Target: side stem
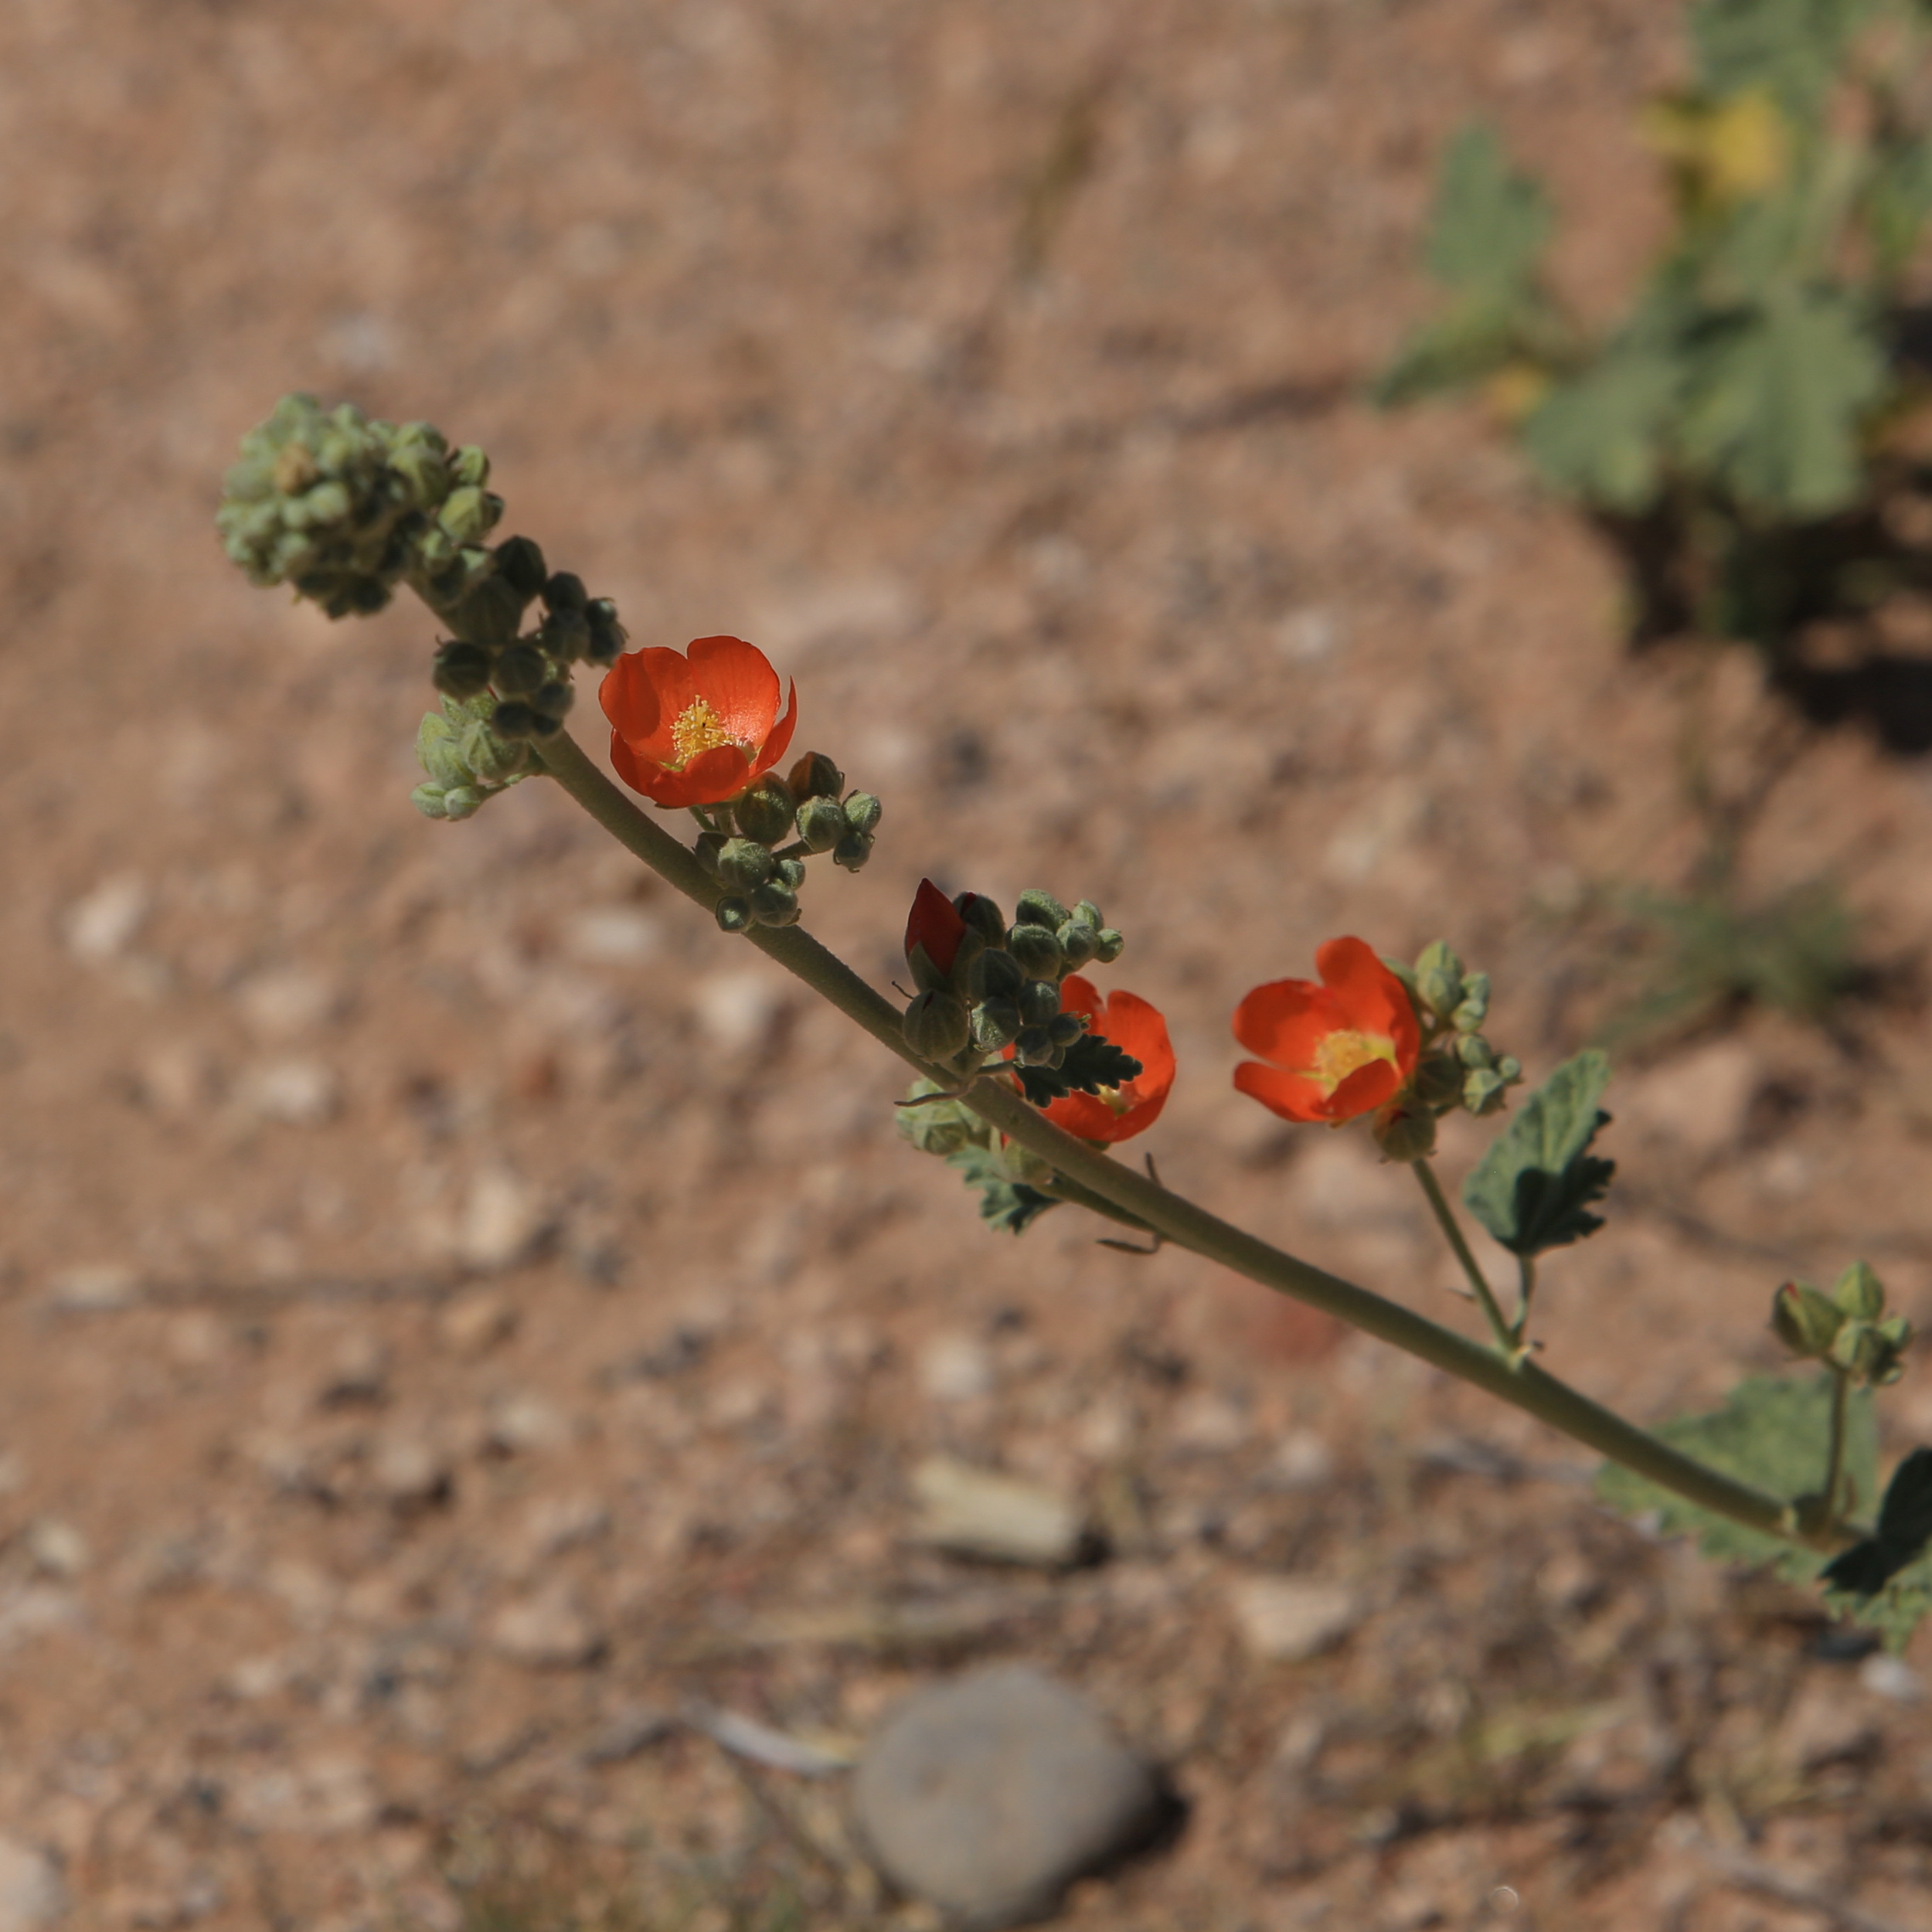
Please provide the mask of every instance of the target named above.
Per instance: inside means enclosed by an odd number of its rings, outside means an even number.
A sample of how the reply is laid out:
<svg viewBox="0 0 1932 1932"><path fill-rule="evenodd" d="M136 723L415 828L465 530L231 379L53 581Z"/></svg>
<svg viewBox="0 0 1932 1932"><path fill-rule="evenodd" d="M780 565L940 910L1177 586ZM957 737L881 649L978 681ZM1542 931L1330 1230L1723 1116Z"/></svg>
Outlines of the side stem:
<svg viewBox="0 0 1932 1932"><path fill-rule="evenodd" d="M1695 1461L1526 1360L1515 1367L1495 1351L1379 1296L1279 1250L1061 1131L998 1079L982 1077L970 1089L964 1102L993 1126L1047 1160L1056 1170L1168 1240L1265 1286L1298 1298L1526 1411L1608 1459L1704 1508L1767 1535L1829 1553L1847 1546L1866 1532L1835 1523L1801 1532L1784 1502ZM535 747L543 767L593 818L673 886L710 912L719 891L691 853L634 805L563 732ZM744 937L821 995L925 1078L944 1082L944 1070L923 1062L905 1042L900 1012L807 932L754 927Z"/></svg>
<svg viewBox="0 0 1932 1932"><path fill-rule="evenodd" d="M1440 1228L1446 1238L1489 1322L1498 1346L1512 1364L1520 1358L1519 1339L1505 1320L1485 1274L1480 1268L1427 1156L1410 1162Z"/></svg>

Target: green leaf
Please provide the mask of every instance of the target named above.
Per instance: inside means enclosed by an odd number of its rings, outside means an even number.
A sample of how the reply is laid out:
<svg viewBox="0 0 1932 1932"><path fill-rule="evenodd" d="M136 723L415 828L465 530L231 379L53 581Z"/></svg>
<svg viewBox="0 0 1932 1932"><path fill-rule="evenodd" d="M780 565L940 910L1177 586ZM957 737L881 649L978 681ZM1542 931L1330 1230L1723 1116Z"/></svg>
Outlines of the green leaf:
<svg viewBox="0 0 1932 1932"><path fill-rule="evenodd" d="M1615 1164L1587 1153L1594 1135L1610 1119L1597 1106L1609 1077L1609 1062L1600 1051L1591 1048L1563 1064L1522 1106L1463 1184L1463 1203L1498 1243L1519 1256L1530 1257L1587 1236L1603 1223L1587 1207L1605 1192Z"/></svg>
<svg viewBox="0 0 1932 1932"><path fill-rule="evenodd" d="M1103 1036L1085 1033L1068 1049L1062 1067L1013 1066L1027 1101L1040 1108L1075 1091L1097 1094L1104 1089L1122 1087L1142 1072L1142 1063Z"/></svg>
<svg viewBox="0 0 1932 1932"><path fill-rule="evenodd" d="M1475 123L1464 127L1451 141L1442 162L1425 255L1430 271L1451 289L1495 296L1512 295L1529 284L1552 227L1552 212L1547 196L1533 178L1512 169L1494 130Z"/></svg>
<svg viewBox="0 0 1932 1932"><path fill-rule="evenodd" d="M1019 1234L1043 1211L1061 1204L1053 1196L1025 1182L1013 1179L1005 1169L999 1149L968 1143L947 1156L947 1163L961 1172L968 1185L981 1191L980 1214L993 1228Z"/></svg>
<svg viewBox="0 0 1932 1932"><path fill-rule="evenodd" d="M1594 366L1558 386L1523 424L1521 434L1526 451L1550 483L1594 505L1619 512L1640 512L1653 503L1660 487L1663 435L1681 388L1680 363L1672 355L1646 345L1614 344Z"/></svg>
<svg viewBox="0 0 1932 1932"><path fill-rule="evenodd" d="M1516 311L1520 304L1499 301L1486 293L1454 300L1443 313L1423 325L1404 345L1393 363L1376 379L1370 394L1378 406L1391 408L1482 383L1522 355L1525 332Z"/></svg>
<svg viewBox="0 0 1932 1932"><path fill-rule="evenodd" d="M1787 515L1814 518L1833 514L1855 501L1864 485L1859 438L1864 417L1886 393L1889 378L1882 349L1856 298L1844 291L1814 289L1775 296L1760 310L1733 318L1709 331L1697 348L1677 435L1685 465L1709 474L1741 502Z"/></svg>
<svg viewBox="0 0 1932 1932"><path fill-rule="evenodd" d="M1794 1500L1822 1489L1828 1460L1833 1376L1828 1372L1803 1379L1753 1376L1737 1385L1718 1411L1679 1417L1659 1425L1653 1432L1672 1446L1721 1472L1774 1495ZM1629 1516L1655 1512L1665 1533L1695 1533L1705 1554L1716 1560L1772 1564L1788 1580L1805 1584L1818 1580L1828 1560L1824 1554L1787 1543L1704 1509L1616 1464L1605 1464L1597 1475L1597 1493L1608 1505ZM1873 1406L1869 1391L1859 1390L1848 1396L1843 1468L1853 1498L1868 1498L1876 1492L1877 1433Z"/></svg>
<svg viewBox="0 0 1932 1932"><path fill-rule="evenodd" d="M1689 24L1699 86L1719 97L1760 89L1799 113L1815 111L1835 78L1848 42L1875 10L1874 0L1704 0L1692 10Z"/></svg>
<svg viewBox="0 0 1932 1932"><path fill-rule="evenodd" d="M1825 1580L1835 1590L1862 1597L1876 1597L1897 1574L1920 1560L1932 1539L1932 1449L1920 1447L1910 1451L1894 1471L1882 1503L1876 1533L1836 1556L1821 1572Z"/></svg>

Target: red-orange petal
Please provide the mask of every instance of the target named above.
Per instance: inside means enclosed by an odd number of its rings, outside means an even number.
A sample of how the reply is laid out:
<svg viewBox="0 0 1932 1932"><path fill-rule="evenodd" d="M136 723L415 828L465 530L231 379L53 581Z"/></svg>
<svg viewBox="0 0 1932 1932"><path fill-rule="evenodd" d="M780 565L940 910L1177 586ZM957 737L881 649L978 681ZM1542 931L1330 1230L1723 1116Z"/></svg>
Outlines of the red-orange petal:
<svg viewBox="0 0 1932 1932"><path fill-rule="evenodd" d="M795 680L789 685L787 713L770 731L753 764L753 777L759 776L777 764L787 750L795 730L798 716Z"/></svg>
<svg viewBox="0 0 1932 1932"><path fill-rule="evenodd" d="M1325 943L1317 951L1317 968L1332 995L1343 1024L1352 1030L1389 1039L1396 1049L1397 1062L1404 1076L1413 1071L1420 1050L1420 1032L1412 1005L1401 982L1362 940L1345 936Z"/></svg>
<svg viewBox="0 0 1932 1932"><path fill-rule="evenodd" d="M1234 1070L1233 1083L1237 1089L1283 1118L1298 1122L1316 1122L1327 1119L1326 1101L1319 1081L1284 1069L1250 1061L1240 1063Z"/></svg>
<svg viewBox="0 0 1932 1932"><path fill-rule="evenodd" d="M1233 1030L1240 1044L1264 1059L1288 1068L1304 1070L1315 1065L1318 1044L1345 1023L1333 995L1325 988L1303 980L1283 980L1253 988L1240 1002L1233 1017Z"/></svg>
<svg viewBox="0 0 1932 1932"><path fill-rule="evenodd" d="M963 919L946 895L928 879L922 879L910 910L903 948L910 962L916 945L923 947L932 964L942 974L950 974L967 928Z"/></svg>
<svg viewBox="0 0 1932 1932"><path fill-rule="evenodd" d="M1378 1107L1393 1097L1406 1076L1387 1060L1376 1060L1359 1068L1339 1082L1324 1104L1324 1117L1337 1122L1352 1119Z"/></svg>
<svg viewBox="0 0 1932 1932"><path fill-rule="evenodd" d="M761 747L771 733L778 713L781 685L777 674L762 651L736 636L716 635L693 640L686 652L692 688L709 703L726 734L742 743Z"/></svg>
<svg viewBox="0 0 1932 1932"><path fill-rule="evenodd" d="M1045 1109L1047 1117L1082 1139L1111 1143L1131 1138L1154 1124L1165 1106L1175 1077L1176 1061L1162 1014L1152 1004L1123 989L1102 1001L1091 983L1078 975L1070 975L1062 985L1063 1009L1080 1013L1089 1020L1090 1031L1107 1039L1141 1063L1141 1071L1118 1091L1124 1106L1120 1111L1097 1096L1078 1093L1063 1097Z"/></svg>
<svg viewBox="0 0 1932 1932"><path fill-rule="evenodd" d="M660 767L649 795L659 804L675 808L720 802L736 797L751 781L751 763L745 753L733 744L713 747L696 756L682 771L675 772Z"/></svg>

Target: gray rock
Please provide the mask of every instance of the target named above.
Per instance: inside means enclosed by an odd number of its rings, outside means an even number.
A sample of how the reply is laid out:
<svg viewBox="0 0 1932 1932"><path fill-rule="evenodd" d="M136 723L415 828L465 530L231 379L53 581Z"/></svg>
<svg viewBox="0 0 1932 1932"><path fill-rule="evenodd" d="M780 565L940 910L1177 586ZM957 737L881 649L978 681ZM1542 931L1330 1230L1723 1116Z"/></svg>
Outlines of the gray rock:
<svg viewBox="0 0 1932 1932"><path fill-rule="evenodd" d="M1068 1883L1142 1841L1162 1817L1165 1799L1155 1776L1116 1737L1087 1700L1028 1665L1000 1665L980 1670L917 1694L899 1707L869 1743L856 1773L854 1794L858 1824L886 1876L903 1889L936 1906L968 1932L988 1932L1049 1913Z"/></svg>
<svg viewBox="0 0 1932 1932"><path fill-rule="evenodd" d="M67 1895L56 1866L45 1853L16 1839L0 1835L0 1932L34 1932L56 1923L67 1910Z"/></svg>

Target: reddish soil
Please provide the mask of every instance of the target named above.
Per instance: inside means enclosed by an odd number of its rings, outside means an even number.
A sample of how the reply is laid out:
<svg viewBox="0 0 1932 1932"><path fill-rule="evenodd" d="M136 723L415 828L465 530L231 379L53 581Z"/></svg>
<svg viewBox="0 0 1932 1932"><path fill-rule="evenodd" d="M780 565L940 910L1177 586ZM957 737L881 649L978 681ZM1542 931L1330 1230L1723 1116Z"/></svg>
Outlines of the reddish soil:
<svg viewBox="0 0 1932 1932"><path fill-rule="evenodd" d="M840 1745L912 1683L976 1658L1028 1656L1079 1684L1165 1764L1192 1809L1175 1843L1069 1900L1070 1925L1796 1931L1827 1922L1714 1862L1737 1855L1902 1928L1926 1923L1932 1750L1915 1683L1835 1648L1805 1599L1654 1543L1594 1507L1573 1446L1179 1252L1124 1257L1066 1209L1017 1242L981 1230L954 1178L895 1140L893 1063L648 878L554 791L525 785L461 826L427 825L407 802L431 626L413 608L339 627L240 580L209 521L235 440L287 389L306 388L485 444L516 529L617 600L637 643L736 631L799 679L803 732L886 802L873 866L811 880L808 923L883 985L914 882L1094 896L1129 937L1111 977L1165 1009L1182 1074L1150 1148L1168 1181L1320 1262L1434 1311L1459 1308L1417 1200L1352 1137L1281 1128L1230 1093L1232 1005L1340 930L1406 952L1444 934L1496 979L1494 1036L1539 1075L1591 1036L1638 970L1620 892L1683 888L1700 847L1686 746L1737 796L1776 773L1743 851L1749 894L1830 876L1858 912L1884 995L1843 1005L1830 1032L1750 1013L1631 1057L1611 1093L1621 1182L1604 1235L1546 1269L1546 1363L1648 1419L1770 1366L1770 1290L1868 1254L1909 1311L1932 1319L1932 1052L1910 985L1932 926L1932 784L1855 729L1811 732L1763 694L1749 654L1624 653L1609 563L1473 414L1374 415L1359 389L1430 299L1415 261L1434 152L1461 119L1488 114L1557 186L1566 285L1601 310L1640 264L1658 213L1628 122L1679 59L1676 9L1633 0L1126 0L1111 7L363 0L297 10L247 0L14 0L0 15L0 183L11 274L0 311L0 706L15 721L0 784L0 1840L57 1874L80 1927L917 1927L854 1852L840 1786L751 1764L675 1719L695 1699ZM1046 1577L980 1568L917 1545L906 1471L940 1448L1078 1494L1112 1541L1106 1562ZM1257 1662L1230 1609L1244 1579L1281 1572L1352 1584L1355 1627L1311 1662ZM1918 1369L1887 1400L1890 1447L1932 1432Z"/></svg>

